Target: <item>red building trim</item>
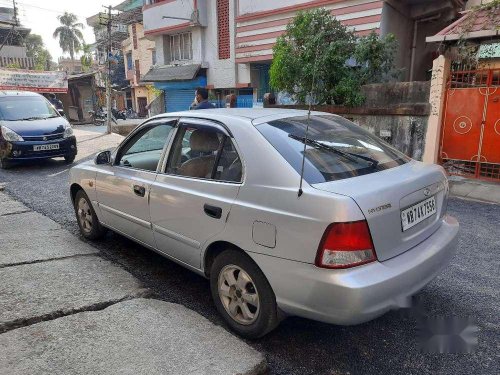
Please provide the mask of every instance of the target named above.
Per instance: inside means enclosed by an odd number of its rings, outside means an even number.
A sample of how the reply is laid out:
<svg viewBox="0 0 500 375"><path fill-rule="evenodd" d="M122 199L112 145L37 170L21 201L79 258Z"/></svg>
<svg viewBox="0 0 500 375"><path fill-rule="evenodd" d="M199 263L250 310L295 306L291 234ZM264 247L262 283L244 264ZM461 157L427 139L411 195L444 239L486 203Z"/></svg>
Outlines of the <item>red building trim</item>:
<svg viewBox="0 0 500 375"><path fill-rule="evenodd" d="M236 44L266 39L276 38L282 35L285 31L286 30L281 30L283 31L278 31L266 33L262 33L260 34L241 37L236 37Z"/></svg>
<svg viewBox="0 0 500 375"><path fill-rule="evenodd" d="M383 2L377 1L378 2L369 3L353 6L337 9L332 9L331 12L332 15L337 16L351 13L355 13L370 10L382 8ZM286 25L294 17L288 17L280 20L262 22L251 25L237 27L237 32L251 31L270 27Z"/></svg>
<svg viewBox="0 0 500 375"><path fill-rule="evenodd" d="M147 35L161 34L173 31L177 31L188 28L192 26L192 22L186 22L181 24L155 29L145 31L144 34Z"/></svg>
<svg viewBox="0 0 500 375"><path fill-rule="evenodd" d="M271 49L274 47L275 43L268 43L270 44L265 44L252 46L240 47L236 47L236 53L240 53L258 51Z"/></svg>
<svg viewBox="0 0 500 375"><path fill-rule="evenodd" d="M341 2L346 0L314 0L309 2L301 4L289 6L281 8L266 11L262 11L253 13L249 13L236 17L236 22L241 22L260 18L268 16L273 15L291 12L294 12L311 8L325 6ZM375 0L381 7L383 3L382 1Z"/></svg>
<svg viewBox="0 0 500 375"><path fill-rule="evenodd" d="M247 88L251 87L251 83L237 83L236 86L236 88Z"/></svg>
<svg viewBox="0 0 500 375"><path fill-rule="evenodd" d="M271 54L267 55L257 56L252 57L236 58L236 63L244 63L253 62L266 61L270 61L273 59L273 55Z"/></svg>

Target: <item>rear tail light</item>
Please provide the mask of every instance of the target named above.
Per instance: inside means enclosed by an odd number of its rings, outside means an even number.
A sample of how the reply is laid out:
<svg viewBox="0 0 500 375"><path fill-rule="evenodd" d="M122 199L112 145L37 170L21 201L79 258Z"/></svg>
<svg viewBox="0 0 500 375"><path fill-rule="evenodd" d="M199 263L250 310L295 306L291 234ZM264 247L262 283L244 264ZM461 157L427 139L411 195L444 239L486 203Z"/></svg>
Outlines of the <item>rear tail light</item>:
<svg viewBox="0 0 500 375"><path fill-rule="evenodd" d="M377 260L375 251L369 229L366 221L356 221L358 222L340 223L336 223L329 225L324 234L317 253L315 265L319 267L336 269L353 267L375 261Z"/></svg>

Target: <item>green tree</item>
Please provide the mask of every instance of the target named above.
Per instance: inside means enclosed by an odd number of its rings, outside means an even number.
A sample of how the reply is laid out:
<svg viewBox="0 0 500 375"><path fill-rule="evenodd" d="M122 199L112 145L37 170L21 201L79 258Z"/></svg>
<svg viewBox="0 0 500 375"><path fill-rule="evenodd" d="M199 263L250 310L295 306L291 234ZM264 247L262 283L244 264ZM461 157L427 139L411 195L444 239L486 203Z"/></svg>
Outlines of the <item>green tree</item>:
<svg viewBox="0 0 500 375"><path fill-rule="evenodd" d="M92 52L91 45L84 43L83 42L82 49L82 55L80 59L82 66L83 71L85 72L89 71L92 67L94 59L93 58Z"/></svg>
<svg viewBox="0 0 500 375"><path fill-rule="evenodd" d="M78 17L74 14L66 12L64 14L57 17L61 24L61 26L57 27L53 34L54 38L59 40L59 44L61 48L64 53L69 53L69 54L74 66L74 61L75 55L81 50L84 39L81 30L84 26L83 24L78 22Z"/></svg>
<svg viewBox="0 0 500 375"><path fill-rule="evenodd" d="M51 70L52 66L52 57L48 50L46 49L41 36L36 34L29 34L25 40L25 44L27 51L27 57L33 58L35 63L35 70Z"/></svg>
<svg viewBox="0 0 500 375"><path fill-rule="evenodd" d="M294 95L299 102L304 103L311 100L318 104L333 104L353 106L362 104L364 100L359 88L362 84L379 82L394 69L394 55L397 44L393 34L381 39L376 33L360 39L350 30L339 21L334 18L328 10L322 9L316 9L311 11L299 12L288 25L284 34L278 38L277 42L273 49L274 55L273 62L270 69L270 83L273 88L280 91L285 91Z"/></svg>

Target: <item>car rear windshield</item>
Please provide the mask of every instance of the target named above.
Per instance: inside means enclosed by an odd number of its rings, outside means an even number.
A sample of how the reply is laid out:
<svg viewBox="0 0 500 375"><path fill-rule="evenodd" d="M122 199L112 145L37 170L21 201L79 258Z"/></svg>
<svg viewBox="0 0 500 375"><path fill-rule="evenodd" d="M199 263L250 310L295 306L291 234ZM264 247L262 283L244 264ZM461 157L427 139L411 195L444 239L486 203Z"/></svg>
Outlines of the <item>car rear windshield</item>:
<svg viewBox="0 0 500 375"><path fill-rule="evenodd" d="M41 119L60 116L58 114L51 104L47 100L42 97L36 96L14 96L8 97L0 98L0 119L6 121L34 120Z"/></svg>
<svg viewBox="0 0 500 375"><path fill-rule="evenodd" d="M257 129L277 150L300 175L305 146L304 178L308 183L313 184L349 178L372 173L396 167L406 163L411 159L359 126L341 117L324 115L326 116L311 116L309 122L309 130L306 140L305 136L308 117L296 117L280 119L257 125Z"/></svg>

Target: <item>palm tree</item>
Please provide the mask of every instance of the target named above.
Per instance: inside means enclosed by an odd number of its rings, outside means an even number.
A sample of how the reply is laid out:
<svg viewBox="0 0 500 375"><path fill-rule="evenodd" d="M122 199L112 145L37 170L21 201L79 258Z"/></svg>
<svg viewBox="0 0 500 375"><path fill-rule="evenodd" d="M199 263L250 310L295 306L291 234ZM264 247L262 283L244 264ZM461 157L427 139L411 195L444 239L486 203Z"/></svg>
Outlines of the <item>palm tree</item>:
<svg viewBox="0 0 500 375"><path fill-rule="evenodd" d="M57 27L53 35L54 39L59 39L59 44L64 53L69 53L73 64L73 70L74 68L74 60L75 54L80 51L84 42L83 35L80 29L84 28L83 24L78 22L78 17L74 14L66 12L64 14L57 17L61 24L61 26Z"/></svg>
<svg viewBox="0 0 500 375"><path fill-rule="evenodd" d="M82 66L84 72L89 71L92 67L94 59L93 58L92 49L91 45L84 43L83 44L81 50L82 51L82 55L80 59Z"/></svg>

